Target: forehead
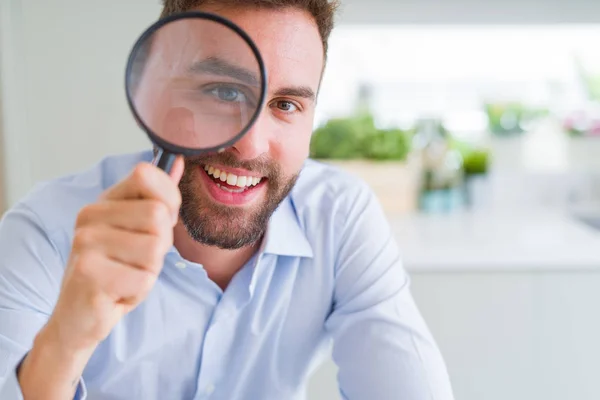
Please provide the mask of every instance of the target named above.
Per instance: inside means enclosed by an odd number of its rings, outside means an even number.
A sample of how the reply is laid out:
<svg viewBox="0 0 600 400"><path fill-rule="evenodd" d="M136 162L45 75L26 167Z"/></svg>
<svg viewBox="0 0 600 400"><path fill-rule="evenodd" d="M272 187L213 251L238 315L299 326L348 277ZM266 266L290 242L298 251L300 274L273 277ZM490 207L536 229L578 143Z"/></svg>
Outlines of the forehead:
<svg viewBox="0 0 600 400"><path fill-rule="evenodd" d="M192 18L190 19L177 19L162 26L152 34L147 59L146 69L166 75L183 75L202 72L215 72L215 67L225 64L244 69L258 79L259 66L254 53L248 43L235 32L229 28L219 23L206 19ZM207 67L212 59L212 71L200 70L195 67L202 66Z"/></svg>
<svg viewBox="0 0 600 400"><path fill-rule="evenodd" d="M213 12L230 20L246 32L252 38L260 52L266 65L270 89L275 90L288 85L311 87L316 92L320 81L324 60L322 43L317 26L310 14L301 10L291 8L280 10L205 6L199 10Z"/></svg>

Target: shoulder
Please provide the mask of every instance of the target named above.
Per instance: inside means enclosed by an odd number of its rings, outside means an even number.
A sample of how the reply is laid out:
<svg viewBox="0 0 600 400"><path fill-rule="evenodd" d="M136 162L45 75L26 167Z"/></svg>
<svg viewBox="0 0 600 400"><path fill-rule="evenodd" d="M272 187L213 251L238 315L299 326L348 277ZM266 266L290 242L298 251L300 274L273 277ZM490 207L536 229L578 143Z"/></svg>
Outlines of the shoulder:
<svg viewBox="0 0 600 400"><path fill-rule="evenodd" d="M303 223L305 231L309 237L319 226L334 235L341 234L351 225L357 221L366 210L375 210L380 213L380 204L375 194L367 182L361 178L337 166L310 159L308 159L291 194L291 198L299 220Z"/></svg>
<svg viewBox="0 0 600 400"><path fill-rule="evenodd" d="M350 212L352 207L360 203L376 201L374 194L370 186L361 178L337 166L314 160L308 159L305 164L291 195L297 211L301 213L313 210L319 212L340 212L344 213Z"/></svg>
<svg viewBox="0 0 600 400"><path fill-rule="evenodd" d="M48 235L52 236L55 232L70 230L75 222L76 217L81 208L95 201L102 192L126 176L137 163L151 160L151 151L107 156L99 160L90 166L77 172L37 183L11 210L7 211L7 215L13 212L27 210L31 215L35 216Z"/></svg>

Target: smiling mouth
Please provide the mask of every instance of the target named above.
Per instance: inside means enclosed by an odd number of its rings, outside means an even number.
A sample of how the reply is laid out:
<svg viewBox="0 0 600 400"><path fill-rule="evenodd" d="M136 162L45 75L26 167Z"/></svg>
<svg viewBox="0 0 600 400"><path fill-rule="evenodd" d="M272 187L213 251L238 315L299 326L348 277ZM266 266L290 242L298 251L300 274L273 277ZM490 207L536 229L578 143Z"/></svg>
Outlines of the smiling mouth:
<svg viewBox="0 0 600 400"><path fill-rule="evenodd" d="M261 183L267 180L263 177L240 176L222 171L215 167L208 165L204 165L202 168L205 172L221 190L231 193L242 193L247 191L253 189Z"/></svg>

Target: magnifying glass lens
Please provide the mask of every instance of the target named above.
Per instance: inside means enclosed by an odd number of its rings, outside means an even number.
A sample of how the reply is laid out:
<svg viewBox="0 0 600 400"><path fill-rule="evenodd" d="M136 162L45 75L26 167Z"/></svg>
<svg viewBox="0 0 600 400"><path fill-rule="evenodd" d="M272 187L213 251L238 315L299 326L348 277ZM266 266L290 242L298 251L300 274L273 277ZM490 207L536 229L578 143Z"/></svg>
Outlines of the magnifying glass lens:
<svg viewBox="0 0 600 400"><path fill-rule="evenodd" d="M264 69L249 41L227 25L210 19L200 18L180 18L166 23L151 31L141 38L131 54L128 72L127 87L130 103L139 121L153 140L160 145L196 151L216 148L230 142L246 130L261 107L264 89Z"/></svg>

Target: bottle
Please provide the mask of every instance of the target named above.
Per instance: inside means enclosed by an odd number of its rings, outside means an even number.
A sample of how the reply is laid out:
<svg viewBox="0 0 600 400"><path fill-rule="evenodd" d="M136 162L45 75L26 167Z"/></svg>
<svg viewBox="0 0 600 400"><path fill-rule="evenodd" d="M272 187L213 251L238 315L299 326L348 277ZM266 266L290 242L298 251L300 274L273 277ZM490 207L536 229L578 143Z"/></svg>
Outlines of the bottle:
<svg viewBox="0 0 600 400"><path fill-rule="evenodd" d="M419 184L419 207L422 212L449 212L461 207L464 202L462 186L464 182L463 161L460 153L451 147L450 139L439 118L421 118L417 123L417 129L413 142L413 146L419 160L421 172L421 178Z"/></svg>

